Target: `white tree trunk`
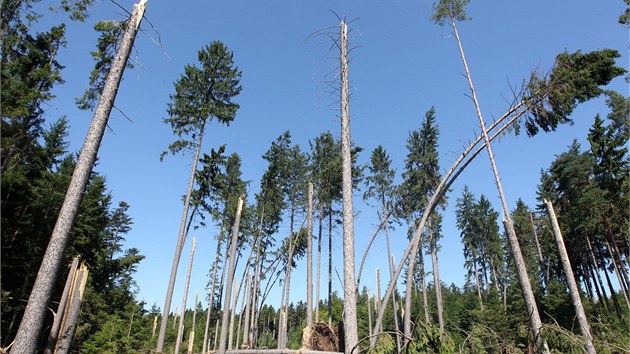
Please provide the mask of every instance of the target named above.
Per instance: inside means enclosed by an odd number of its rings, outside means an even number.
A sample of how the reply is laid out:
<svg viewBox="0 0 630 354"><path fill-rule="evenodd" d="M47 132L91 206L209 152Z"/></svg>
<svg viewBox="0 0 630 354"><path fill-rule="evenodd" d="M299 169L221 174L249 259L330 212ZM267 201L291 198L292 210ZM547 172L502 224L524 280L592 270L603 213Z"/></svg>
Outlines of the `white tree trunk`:
<svg viewBox="0 0 630 354"><path fill-rule="evenodd" d="M183 339L185 314L189 285L193 262L196 243L196 239L194 237L192 241L191 251L187 273L182 303L182 315L180 316L177 337L175 345L175 353L179 354L180 350L180 345ZM195 307L196 309L196 302Z"/></svg>
<svg viewBox="0 0 630 354"><path fill-rule="evenodd" d="M243 202L242 197L239 197L237 205L235 221L234 222L232 238L231 243L230 256L227 279L225 287L225 299L222 317L222 322L221 335L219 343L219 348L218 352L221 354L225 354L226 348L226 343L228 331L229 300L231 296L232 289L232 285L234 278L234 269L238 239L240 221Z"/></svg>
<svg viewBox="0 0 630 354"><path fill-rule="evenodd" d="M354 230L352 192L352 170L350 124L348 82L348 53L347 24L343 20L340 24L341 50L340 60L341 64L340 76L341 82L341 95L340 99L341 109L341 126L342 182L343 216L343 243L344 265L344 310L343 315L344 319L345 353L352 354L358 347L358 337L356 305L355 267Z"/></svg>
<svg viewBox="0 0 630 354"><path fill-rule="evenodd" d="M308 201L307 243L307 292L306 311L307 309L306 318L306 325L309 326L313 324L313 274L312 246L313 218L313 186L312 182L309 182L308 187Z"/></svg>
<svg viewBox="0 0 630 354"><path fill-rule="evenodd" d="M34 353L37 349L46 316L47 307L52 296L53 288L62 263L64 252L70 239L70 233L81 203L102 140L109 116L113 107L119 85L145 9L146 0L142 0L135 4L116 55L113 61L102 91L100 98L77 162L54 228L35 281L11 351L15 353Z"/></svg>

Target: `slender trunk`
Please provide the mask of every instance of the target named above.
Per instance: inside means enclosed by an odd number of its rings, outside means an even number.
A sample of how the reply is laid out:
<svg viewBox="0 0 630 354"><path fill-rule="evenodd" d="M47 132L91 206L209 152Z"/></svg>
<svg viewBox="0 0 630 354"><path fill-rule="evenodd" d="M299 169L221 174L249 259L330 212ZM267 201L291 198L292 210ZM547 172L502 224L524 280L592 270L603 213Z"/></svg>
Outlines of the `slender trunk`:
<svg viewBox="0 0 630 354"><path fill-rule="evenodd" d="M459 48L462 61L464 65L467 78L476 110L489 159L491 164L502 205L505 218L504 222L508 233L508 239L515 263L520 284L528 314L529 314L530 326L538 352L548 354L549 350L546 343L541 336L542 324L535 299L531 284L520 248L504 193L497 166L495 162L490 139L488 135L472 80L471 75L457 28L452 18L452 25Z"/></svg>
<svg viewBox="0 0 630 354"><path fill-rule="evenodd" d="M232 285L234 278L234 268L236 253L236 249L238 241L239 227L243 202L242 197L239 197L237 205L235 221L234 222L230 251L230 261L229 263L225 294L225 301L223 310L221 335L218 352L221 354L225 354L226 348L226 343L228 328L229 300L231 296L232 289Z"/></svg>
<svg viewBox="0 0 630 354"><path fill-rule="evenodd" d="M329 327L332 327L332 206L329 205L328 210L328 305L328 323Z"/></svg>
<svg viewBox="0 0 630 354"><path fill-rule="evenodd" d="M70 232L77 214L92 171L107 123L110 114L113 107L118 88L145 9L146 0L142 0L135 4L116 55L113 61L102 91L101 96L75 167L67 192L38 272L11 351L17 353L34 353L37 348L56 279L62 264L64 252L71 236Z"/></svg>
<svg viewBox="0 0 630 354"><path fill-rule="evenodd" d="M358 347L358 335L356 305L355 268L354 228L352 192L352 169L350 123L349 98L348 88L349 84L348 71L348 50L347 23L343 20L340 24L340 64L341 96L340 94L341 124L342 182L343 216L343 243L344 265L344 309L343 313L344 325L345 353L352 354Z"/></svg>
<svg viewBox="0 0 630 354"><path fill-rule="evenodd" d="M441 289L441 283L439 275L439 269L436 242L434 239L430 243L432 263L433 267L434 281L436 296L436 301L438 316L438 322L441 334L446 330L444 328L443 309L443 305ZM429 230L431 230L431 226L429 223Z"/></svg>
<svg viewBox="0 0 630 354"><path fill-rule="evenodd" d="M253 275L250 273L248 273L245 296L246 301L245 306L245 311L243 325L244 326L243 331L243 343L246 348L252 348L251 344L252 342L250 338L250 323L249 323L252 304L251 297L252 299L252 281Z"/></svg>
<svg viewBox="0 0 630 354"><path fill-rule="evenodd" d="M381 305L380 300L380 296L381 292L380 291L380 269L376 267L375 273L376 271L376 292L374 302L375 300L375 308L377 312L377 314L380 310ZM374 330L381 332L383 331L382 326ZM371 320L370 322L370 329L371 327Z"/></svg>
<svg viewBox="0 0 630 354"><path fill-rule="evenodd" d="M317 259L317 269L315 289L316 293L315 298L316 302L315 303L315 322L318 323L319 321L320 294L320 290L321 260L322 244L323 228L323 210L321 200L319 203L319 217L318 236Z"/></svg>
<svg viewBox="0 0 630 354"><path fill-rule="evenodd" d="M205 326L203 343L202 348L202 353L206 353L208 348L208 344L209 340L208 335L211 313L214 306L214 291L216 283L217 275L216 277L218 263L220 255L221 242L219 241L217 244L217 255L213 267L212 273L213 275L209 295L208 307L206 321Z"/></svg>
<svg viewBox="0 0 630 354"><path fill-rule="evenodd" d="M69 272L64 288L60 302L55 315L53 323L48 340L47 346L44 352L46 354L53 354L54 348L57 342L60 328L63 317L67 303L72 287L73 281L75 277L75 273L77 270L79 260L78 257L74 257L72 264L70 266Z"/></svg>
<svg viewBox="0 0 630 354"><path fill-rule="evenodd" d="M390 282L394 282L394 294L392 298L393 311L394 323L396 335L397 352L400 352L401 346L401 340L399 330L400 332L398 317L398 309L396 289L395 285L396 281L394 277L395 268L395 262L394 257L391 253L391 245L389 231L389 221L388 223L389 214L386 209L386 204L384 200L382 202L383 215L385 219L385 232L387 247L388 264L390 273ZM376 342L376 337L374 340L370 342L370 346L373 348ZM387 302L385 302L384 306L387 306Z"/></svg>
<svg viewBox="0 0 630 354"><path fill-rule="evenodd" d="M294 239L294 227L295 207L293 201L292 203L290 213L290 227L288 249L289 247L285 276L285 281L283 290L285 295L283 296L284 302L280 304L284 307L285 313L288 311L290 292L291 273L292 267L292 261L295 244L299 241ZM284 321L281 326L282 330L282 342L279 341L279 349L286 349L287 337L287 316L285 316Z"/></svg>
<svg viewBox="0 0 630 354"><path fill-rule="evenodd" d="M592 243L589 237L587 235L587 243L593 266L592 269L596 276L598 284L601 289L602 296L600 298L603 302L606 311L609 312L609 305L606 292L601 277L598 264L592 247Z"/></svg>
<svg viewBox="0 0 630 354"><path fill-rule="evenodd" d="M179 313L179 309L177 306L175 309L173 321L173 329L175 329L177 324L177 321Z"/></svg>
<svg viewBox="0 0 630 354"><path fill-rule="evenodd" d="M484 308L482 296L481 286L479 277L477 264L476 260L477 259L473 260L474 271L475 279L475 283L477 290L480 306L480 308L483 312Z"/></svg>
<svg viewBox="0 0 630 354"><path fill-rule="evenodd" d="M627 295L629 291L630 281L626 267L622 258L618 246L606 217L601 210L600 213L604 227L610 243L612 246L612 250L611 254L613 262L621 274L620 284L624 289Z"/></svg>
<svg viewBox="0 0 630 354"><path fill-rule="evenodd" d="M308 182L308 202L307 242L307 281L306 322L307 327L313 325L313 284L312 243L313 221L313 186L312 182Z"/></svg>
<svg viewBox="0 0 630 354"><path fill-rule="evenodd" d="M368 336L371 338L373 336L372 325L372 314L371 310L372 304L369 292L366 295L367 299L366 306L367 304L368 324Z"/></svg>
<svg viewBox="0 0 630 354"><path fill-rule="evenodd" d="M191 354L193 350L194 339L196 326L197 307L198 301L198 291L196 291L195 296L195 301L193 309L193 315L192 326L190 334L189 341L188 354Z"/></svg>
<svg viewBox="0 0 630 354"><path fill-rule="evenodd" d="M497 293L500 293L499 283L496 269L496 265L494 259L494 255L490 257L491 268L493 279L494 286Z"/></svg>
<svg viewBox="0 0 630 354"><path fill-rule="evenodd" d="M425 324L429 324L431 321L429 313L428 300L426 282L426 274L425 270L423 249L421 246L420 251L419 269L420 277L421 287L423 302L423 306L425 318Z"/></svg>
<svg viewBox="0 0 630 354"><path fill-rule="evenodd" d="M552 226L556 239L556 243L559 250L560 259L565 272L569 287L572 300L576 313L582 335L585 337L586 342L585 349L588 354L592 354L596 353L593 343L593 339L590 326L587 319L582 303L579 291L564 243L562 234L556 216L553 206L550 201L544 200L551 220Z"/></svg>
<svg viewBox="0 0 630 354"><path fill-rule="evenodd" d="M529 215L531 223L534 236L535 243L539 259L540 265L540 270L543 271L544 267L544 260L541 249L538 236L536 225L535 225L532 213L529 213ZM549 281L547 272L543 274L545 274L545 278L544 279L545 285L548 285L548 281Z"/></svg>
<svg viewBox="0 0 630 354"><path fill-rule="evenodd" d="M618 279L619 284L627 306L630 310L630 302L627 291L623 285L623 278L621 274L620 268L619 268L617 263L615 260L614 250L612 248L608 240L604 239L608 250L611 257L611 261L615 270L615 273Z"/></svg>
<svg viewBox="0 0 630 354"><path fill-rule="evenodd" d="M611 296L617 315L620 320L623 319L623 314L612 284L610 277L606 268L607 267L603 267L603 270Z"/></svg>
<svg viewBox="0 0 630 354"><path fill-rule="evenodd" d="M192 241L191 251L187 273L187 275L184 289L184 293L182 303L182 314L180 317L177 337L175 345L175 353L179 354L180 350L180 345L183 340L184 326L185 315L187 299L188 292L193 263L194 253L196 244L196 240L194 237Z"/></svg>
<svg viewBox="0 0 630 354"><path fill-rule="evenodd" d="M423 251L421 246L422 240L422 236L419 237L417 242L413 243L411 254L407 271L406 284L405 302L403 323L404 337L404 345L407 344L410 339L412 334L411 321L411 314L412 292L414 284L413 275L416 263L419 263L418 257L419 257L418 253Z"/></svg>

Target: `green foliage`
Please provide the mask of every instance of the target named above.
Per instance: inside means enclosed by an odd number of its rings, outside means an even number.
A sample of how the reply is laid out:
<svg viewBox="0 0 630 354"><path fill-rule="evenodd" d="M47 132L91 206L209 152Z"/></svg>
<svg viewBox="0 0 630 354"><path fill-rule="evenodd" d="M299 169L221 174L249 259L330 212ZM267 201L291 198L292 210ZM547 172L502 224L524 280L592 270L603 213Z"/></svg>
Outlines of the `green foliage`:
<svg viewBox="0 0 630 354"><path fill-rule="evenodd" d="M623 25L626 26L630 26L630 0L624 0L624 1L628 6L625 10L623 14L619 16L618 22Z"/></svg>
<svg viewBox="0 0 630 354"><path fill-rule="evenodd" d="M170 118L165 118L164 122L170 125L175 135L180 138L171 144L166 151L161 154L161 159L169 152L174 155L182 151L196 148L197 138L202 135L205 123L215 118L218 122L228 125L234 120L239 105L231 100L241 92L241 72L233 62L233 54L221 41L213 41L212 43L203 47L198 53L199 67L192 65L185 65L184 74L174 83L175 93L170 95L171 102L169 102L167 112Z"/></svg>
<svg viewBox="0 0 630 354"><path fill-rule="evenodd" d="M540 129L546 132L555 130L559 124L572 123L570 115L579 104L601 95L605 91L600 87L607 85L612 79L627 72L627 70L615 65L615 60L621 56L617 51L610 49L604 49L583 54L580 50L574 53L560 53L556 58L555 64L548 77L542 77L537 73L533 73L526 87L525 99L530 109L524 123L528 135L532 136L538 133Z"/></svg>
<svg viewBox="0 0 630 354"><path fill-rule="evenodd" d="M434 12L431 18L432 21L442 26L445 24L451 25L451 21L456 21L460 22L472 19L466 15L465 9L469 2L469 0L441 0L436 4L434 2L433 7Z"/></svg>
<svg viewBox="0 0 630 354"><path fill-rule="evenodd" d="M455 352L455 345L453 341L447 333L440 333L439 328L431 324L427 324L423 322L420 322L415 325L413 333L413 338L403 350L412 353L451 353Z"/></svg>

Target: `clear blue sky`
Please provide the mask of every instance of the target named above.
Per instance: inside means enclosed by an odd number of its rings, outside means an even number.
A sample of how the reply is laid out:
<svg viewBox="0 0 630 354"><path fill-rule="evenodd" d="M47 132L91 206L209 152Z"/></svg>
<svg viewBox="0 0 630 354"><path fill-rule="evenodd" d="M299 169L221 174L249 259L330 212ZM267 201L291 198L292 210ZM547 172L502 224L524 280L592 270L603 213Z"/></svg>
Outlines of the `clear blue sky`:
<svg viewBox="0 0 630 354"><path fill-rule="evenodd" d="M327 129L339 135L336 100L330 98L326 90L327 73L337 67L336 52L329 53L323 37L305 40L312 32L339 23L332 11L351 20L350 44L355 48L351 53L351 129L354 142L365 149L359 162L367 163L371 150L381 143L389 153L400 180L409 131L419 128L426 111L435 105L440 131L441 166L445 171L479 130L456 44L449 31L430 22L431 1L166 1L148 0L146 17L132 53L137 67L126 72L115 103L133 122L114 111L100 150L97 171L105 176L115 201L126 200L135 223L125 246L139 248L146 257L135 276L139 286L138 298L162 308L182 211L181 197L185 192L193 156L170 156L160 163L159 155L175 137L163 121L174 81L180 77L185 64L195 63L198 49L214 40L221 40L235 53L234 60L243 73L241 95L235 100L242 106L230 128L211 124L204 142L204 152L225 143L229 153L236 152L242 157L244 179L251 181L250 202L266 166L261 156L269 147L272 140L289 129L295 142L308 151L308 142ZM548 70L558 52L614 48L623 53L618 65L628 67L628 30L616 22L624 7L623 0L595 1L528 1L472 0L467 12L473 19L459 27L486 122L501 115L507 109L512 85L518 85L535 69ZM587 148L585 137L596 113L608 114L602 99L581 106L574 114L575 124L534 138L507 136L493 146L511 209L520 197L532 208L540 172L576 138ZM57 96L46 113L50 121L67 114L71 125L71 150L80 150L92 113L77 110L72 101L83 93L93 64L89 52L95 48L96 35L91 27L96 20L123 18L122 10L109 1L100 1L92 9L88 22L68 24L67 46L57 58L66 68L61 72L66 82L55 90ZM500 211L499 201L486 154L476 160L453 186L445 215L440 264L442 282L463 285L464 277L462 249L454 216L454 205L466 183L476 195L484 193ZM192 237L198 238L188 302L191 307L196 289L203 299L210 267L215 254L214 226L192 232L184 248L171 310L180 305ZM362 203L361 192L355 193L357 266L368 239L377 227L376 211ZM384 237L378 238L362 276L362 283L374 291L374 267L382 268L383 284L387 283ZM293 273L291 301L305 300L305 259ZM407 244L405 225L392 234L397 261ZM342 275L342 249L339 228L333 241L335 269ZM618 78L611 87L627 96L627 82ZM279 301L279 289L268 300L275 306ZM49 15L45 23L61 22L62 18ZM134 1L126 0L118 3L130 10ZM334 275L334 290L342 288Z"/></svg>

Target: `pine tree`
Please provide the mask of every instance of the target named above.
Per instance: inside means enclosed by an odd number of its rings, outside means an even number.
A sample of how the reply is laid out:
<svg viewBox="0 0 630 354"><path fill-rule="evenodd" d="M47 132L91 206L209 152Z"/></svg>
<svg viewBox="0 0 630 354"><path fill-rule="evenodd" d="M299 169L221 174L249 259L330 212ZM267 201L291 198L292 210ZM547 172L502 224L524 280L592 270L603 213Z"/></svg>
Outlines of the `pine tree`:
<svg viewBox="0 0 630 354"><path fill-rule="evenodd" d="M215 41L203 47L198 53L199 67L192 65L185 65L184 74L174 83L175 93L170 95L171 101L168 105L169 118L164 119L165 123L169 124L179 139L169 145L168 152L174 154L194 150L193 165L188 184L171 273L167 290L156 351L162 353L173 290L182 249L186 237L185 232L189 205L194 184L196 170L206 125L213 119L227 125L234 120L239 105L231 100L241 92L240 80L241 72L234 64L233 55L224 44L219 41ZM167 154L166 150L161 157Z"/></svg>

